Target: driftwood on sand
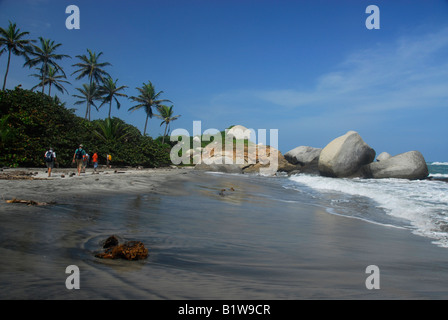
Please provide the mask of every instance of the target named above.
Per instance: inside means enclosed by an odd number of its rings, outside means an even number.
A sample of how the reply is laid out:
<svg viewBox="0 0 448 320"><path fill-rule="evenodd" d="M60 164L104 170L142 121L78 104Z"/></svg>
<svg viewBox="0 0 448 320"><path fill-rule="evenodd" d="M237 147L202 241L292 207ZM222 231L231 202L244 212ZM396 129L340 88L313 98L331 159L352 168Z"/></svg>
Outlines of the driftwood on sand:
<svg viewBox="0 0 448 320"><path fill-rule="evenodd" d="M14 199L8 200L6 200L6 203L20 203L30 205L43 206L53 204L55 204L55 202L40 202L32 200L25 200L13 198Z"/></svg>

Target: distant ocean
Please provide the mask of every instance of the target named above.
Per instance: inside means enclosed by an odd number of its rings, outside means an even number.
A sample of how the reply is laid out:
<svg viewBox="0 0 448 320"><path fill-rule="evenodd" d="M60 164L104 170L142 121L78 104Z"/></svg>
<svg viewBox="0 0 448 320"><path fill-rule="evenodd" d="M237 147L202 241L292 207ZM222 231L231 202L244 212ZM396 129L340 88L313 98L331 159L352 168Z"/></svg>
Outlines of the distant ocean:
<svg viewBox="0 0 448 320"><path fill-rule="evenodd" d="M416 234L432 239L433 243L439 246L448 248L448 182L439 181L435 179L448 178L448 162L433 162L428 164L428 169L433 180L413 181L398 179L338 179L299 174L291 177L283 184L284 188L293 190L315 204L324 208L328 213L363 220L369 222L395 228L407 229Z"/></svg>

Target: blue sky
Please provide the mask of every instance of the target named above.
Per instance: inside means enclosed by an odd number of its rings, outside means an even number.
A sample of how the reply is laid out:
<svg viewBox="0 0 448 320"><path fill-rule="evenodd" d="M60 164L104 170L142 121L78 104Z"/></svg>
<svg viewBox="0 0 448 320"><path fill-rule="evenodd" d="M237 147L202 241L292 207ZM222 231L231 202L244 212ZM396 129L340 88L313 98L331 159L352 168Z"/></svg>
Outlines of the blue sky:
<svg viewBox="0 0 448 320"><path fill-rule="evenodd" d="M202 130L213 128L222 130L231 125L240 124L252 129L279 129L279 149L284 152L301 145L323 147L333 139L351 130L357 131L378 154L384 151L395 154L412 150L420 150L428 161L448 161L448 0L353 0L349 1L321 0L164 0L126 1L0 0L0 26L6 28L9 20L16 22L21 30L30 32L30 38L44 37L63 44L58 52L73 56L61 63L72 85L65 86L71 94L87 80L75 81L73 64L79 61L75 56L87 53L86 48L103 53L102 59L113 64L106 69L121 84L130 87L124 92L130 96L137 95L137 87L150 80L159 91L164 91L162 97L173 101L175 113L182 115L171 127L193 131L193 121L202 121ZM35 78L28 76L35 71L22 67L24 59L13 56L7 85L10 89L20 83L25 89L36 85ZM132 102L121 98L122 108L111 113L143 131L145 115L142 110L129 113ZM80 30L69 30L65 27L66 7L73 4L80 8ZM380 8L380 30L368 30L365 26L367 6L374 4ZM154 137L163 133L159 119L154 118L149 121L149 134ZM69 108L78 107L77 114L83 116L86 108L73 105L74 98L67 94L60 96ZM93 118L106 118L107 111L105 106L100 112L92 111ZM1 82L5 71L6 54L0 57Z"/></svg>

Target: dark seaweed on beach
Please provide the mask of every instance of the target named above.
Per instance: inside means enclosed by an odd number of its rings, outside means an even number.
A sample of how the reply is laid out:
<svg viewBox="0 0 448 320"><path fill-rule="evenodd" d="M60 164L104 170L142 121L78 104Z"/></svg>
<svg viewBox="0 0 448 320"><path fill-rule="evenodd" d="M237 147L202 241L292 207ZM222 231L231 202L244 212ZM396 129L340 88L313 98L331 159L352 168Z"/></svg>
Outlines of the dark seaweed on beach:
<svg viewBox="0 0 448 320"><path fill-rule="evenodd" d="M94 257L105 259L114 259L137 260L142 260L147 258L149 254L147 249L142 242L138 241L127 241L120 245L116 236L112 235L105 240L103 246L105 249L105 251L101 253L96 253Z"/></svg>
<svg viewBox="0 0 448 320"><path fill-rule="evenodd" d="M16 171L13 173L0 173L0 179L5 180L45 180L47 179L33 177L34 173L27 172L23 171Z"/></svg>

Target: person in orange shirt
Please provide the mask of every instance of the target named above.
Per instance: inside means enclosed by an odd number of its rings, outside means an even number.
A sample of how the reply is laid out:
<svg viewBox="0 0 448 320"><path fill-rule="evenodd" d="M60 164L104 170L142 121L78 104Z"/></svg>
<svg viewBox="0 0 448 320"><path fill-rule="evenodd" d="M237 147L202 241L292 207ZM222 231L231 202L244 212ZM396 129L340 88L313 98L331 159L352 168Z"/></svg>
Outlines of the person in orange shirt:
<svg viewBox="0 0 448 320"><path fill-rule="evenodd" d="M107 167L111 168L111 156L112 155L108 154L107 153L106 162Z"/></svg>
<svg viewBox="0 0 448 320"><path fill-rule="evenodd" d="M93 155L92 156L92 157L93 166L95 173L98 166L98 155L96 151L95 151Z"/></svg>

